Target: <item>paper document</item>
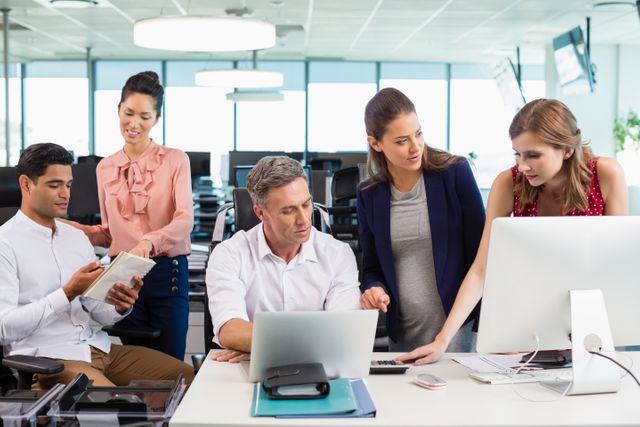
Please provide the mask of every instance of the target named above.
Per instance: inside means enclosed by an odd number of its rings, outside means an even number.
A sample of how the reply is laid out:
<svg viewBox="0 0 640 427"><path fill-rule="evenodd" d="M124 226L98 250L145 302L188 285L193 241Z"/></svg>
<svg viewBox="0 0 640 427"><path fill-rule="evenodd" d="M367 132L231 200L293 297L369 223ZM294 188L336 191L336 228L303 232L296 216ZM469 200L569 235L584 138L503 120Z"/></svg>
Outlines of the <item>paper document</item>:
<svg viewBox="0 0 640 427"><path fill-rule="evenodd" d="M453 360L476 372L504 372L518 369L523 364L519 362L522 358L522 354L506 355L484 355L480 354L473 356L466 356L454 358ZM535 370L542 368L536 364L529 364L524 370Z"/></svg>
<svg viewBox="0 0 640 427"><path fill-rule="evenodd" d="M114 260L82 294L85 297L106 302L105 299L109 291L117 281L133 287L133 282L132 277L137 276L144 277L155 264L153 260L130 254L126 252L121 252Z"/></svg>

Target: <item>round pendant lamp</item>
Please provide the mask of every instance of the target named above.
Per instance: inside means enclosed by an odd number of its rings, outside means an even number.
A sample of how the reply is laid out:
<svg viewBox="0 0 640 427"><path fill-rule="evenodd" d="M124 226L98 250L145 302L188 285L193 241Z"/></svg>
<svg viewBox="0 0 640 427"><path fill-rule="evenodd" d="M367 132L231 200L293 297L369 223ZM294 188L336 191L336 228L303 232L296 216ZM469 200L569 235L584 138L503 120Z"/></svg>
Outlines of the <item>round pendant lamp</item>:
<svg viewBox="0 0 640 427"><path fill-rule="evenodd" d="M262 49L271 47L275 45L276 37L275 26L267 22L236 16L172 16L168 17L159 17L140 20L134 23L134 44L147 48L178 51L207 52L240 51Z"/></svg>

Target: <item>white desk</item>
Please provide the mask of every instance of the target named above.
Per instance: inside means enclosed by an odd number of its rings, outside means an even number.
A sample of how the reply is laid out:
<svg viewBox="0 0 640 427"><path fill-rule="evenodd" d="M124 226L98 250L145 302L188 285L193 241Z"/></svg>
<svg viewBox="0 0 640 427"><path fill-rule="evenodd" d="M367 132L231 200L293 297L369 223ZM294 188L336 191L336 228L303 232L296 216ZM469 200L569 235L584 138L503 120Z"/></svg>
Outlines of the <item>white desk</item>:
<svg viewBox="0 0 640 427"><path fill-rule="evenodd" d="M253 384L247 382L248 362L231 364L206 360L170 422L171 427L204 426L246 426L263 425L308 426L346 425L353 426L588 426L640 426L640 389L628 375L623 379L621 390L614 394L567 396L553 402L529 402L517 396L510 385L490 385L478 383L468 377L466 368L446 358L436 364L411 368L403 375L371 375L367 378L368 388L378 410L376 419L297 419L286 420L267 417L250 417L249 413ZM449 382L445 390L432 391L413 385L413 376L423 372L434 373ZM526 397L539 400L556 398L560 396L538 384L515 384L515 388ZM636 376L640 375L640 352L628 352L634 361L633 371ZM374 359L385 359L394 355L389 353L374 354ZM619 361L628 366L628 359L622 356Z"/></svg>

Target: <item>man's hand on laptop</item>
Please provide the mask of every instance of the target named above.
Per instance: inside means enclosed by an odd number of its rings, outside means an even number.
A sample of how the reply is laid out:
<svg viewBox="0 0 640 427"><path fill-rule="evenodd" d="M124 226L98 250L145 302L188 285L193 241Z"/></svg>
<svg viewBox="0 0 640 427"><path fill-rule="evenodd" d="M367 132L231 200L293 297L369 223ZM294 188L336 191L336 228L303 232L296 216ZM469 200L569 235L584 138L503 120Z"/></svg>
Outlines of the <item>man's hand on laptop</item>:
<svg viewBox="0 0 640 427"><path fill-rule="evenodd" d="M240 362L244 360L248 360L249 353L241 352L243 351L232 350L223 350L212 354L211 359L217 361L225 362L236 363Z"/></svg>
<svg viewBox="0 0 640 427"><path fill-rule="evenodd" d="M113 285L106 297L105 301L109 302L115 305L116 311L122 315L126 313L135 303L139 295L139 291L143 284L143 282L139 276L132 277L134 285L131 287L124 283L118 282Z"/></svg>
<svg viewBox="0 0 640 427"><path fill-rule="evenodd" d="M365 309L377 309L381 310L386 313L387 311L387 307L390 302L390 298L383 288L379 286L375 286L366 290L361 296L360 301L361 306Z"/></svg>

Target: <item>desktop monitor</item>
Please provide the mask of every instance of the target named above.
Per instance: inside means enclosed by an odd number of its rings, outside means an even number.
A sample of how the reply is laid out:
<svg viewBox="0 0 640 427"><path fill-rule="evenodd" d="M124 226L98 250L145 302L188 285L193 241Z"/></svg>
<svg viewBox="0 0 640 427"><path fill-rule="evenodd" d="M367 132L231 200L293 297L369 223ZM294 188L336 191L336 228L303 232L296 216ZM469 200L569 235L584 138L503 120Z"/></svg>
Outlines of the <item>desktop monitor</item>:
<svg viewBox="0 0 640 427"><path fill-rule="evenodd" d="M578 26L569 31L554 38L553 41L554 55L558 77L563 95L593 92L595 88L595 76L593 66L590 59L590 52L587 50L581 28Z"/></svg>
<svg viewBox="0 0 640 427"><path fill-rule="evenodd" d="M249 166L251 167L257 163L262 157L268 156L285 155L285 151L243 151L231 150L228 154L228 170L229 174L228 181L228 185L231 186L242 187L236 181L236 170L238 166L243 168Z"/></svg>
<svg viewBox="0 0 640 427"><path fill-rule="evenodd" d="M190 166L192 179L196 177L211 176L211 152L203 152L187 151L186 154L188 155Z"/></svg>
<svg viewBox="0 0 640 427"><path fill-rule="evenodd" d="M580 394L579 389L582 383L576 376L576 367L582 366L587 373L598 371L601 362L605 364L604 371L611 368L619 381L617 367L607 360L586 353L585 345L594 343L605 351L613 351L613 345L620 346L640 344L640 282L637 256L640 252L640 217L621 217L569 217L497 218L492 222L478 335L477 350L483 352L499 352L572 349L574 364L574 394ZM582 302L586 296L588 303Z"/></svg>

